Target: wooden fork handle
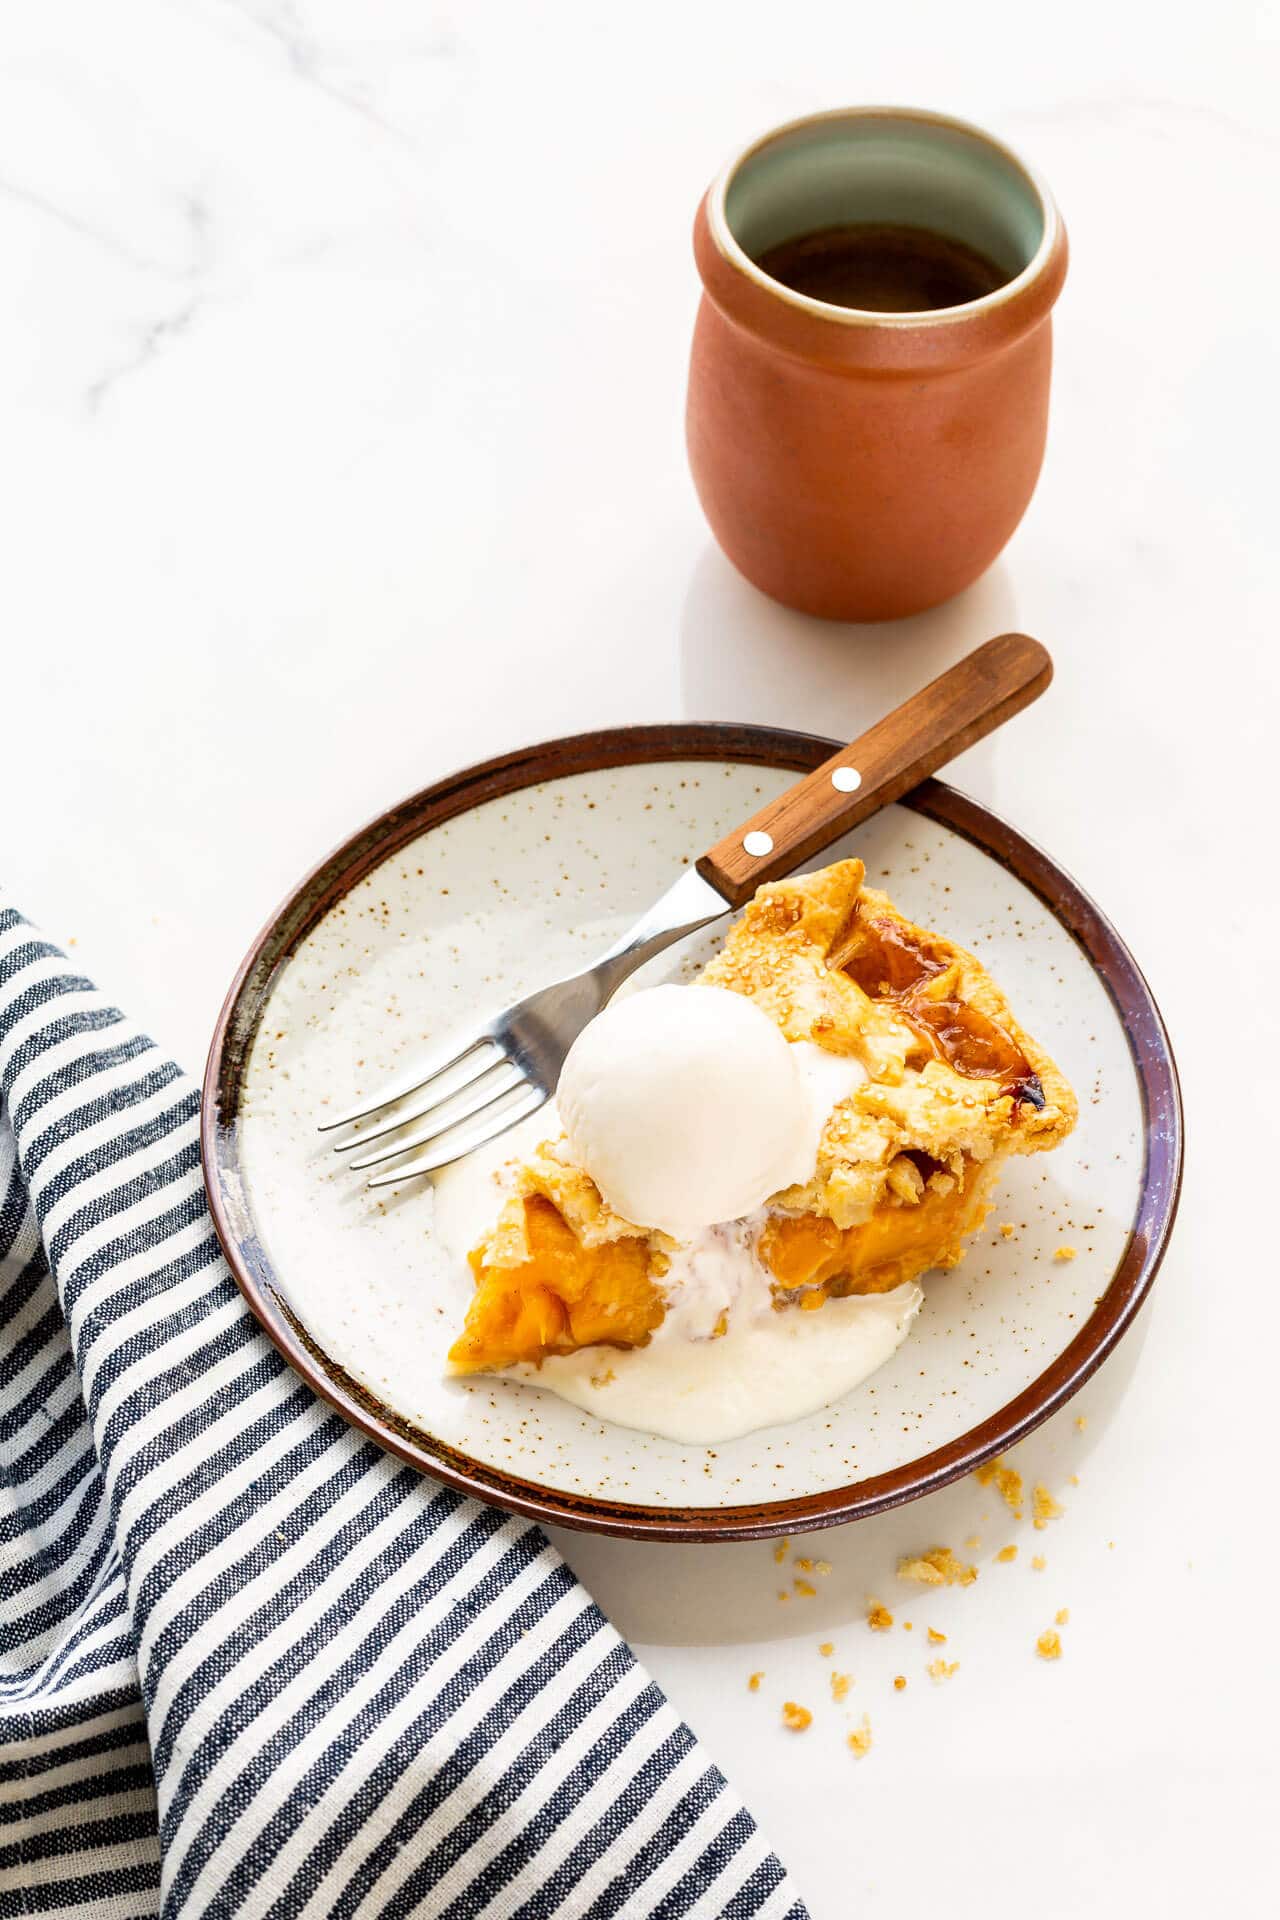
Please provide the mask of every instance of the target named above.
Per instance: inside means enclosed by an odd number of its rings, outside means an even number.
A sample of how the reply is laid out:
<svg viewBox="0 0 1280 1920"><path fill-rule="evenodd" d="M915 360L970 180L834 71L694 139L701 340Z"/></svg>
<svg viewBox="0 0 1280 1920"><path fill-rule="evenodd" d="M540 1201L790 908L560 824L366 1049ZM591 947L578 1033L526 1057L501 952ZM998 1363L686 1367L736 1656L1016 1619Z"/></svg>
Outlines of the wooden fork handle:
<svg viewBox="0 0 1280 1920"><path fill-rule="evenodd" d="M743 906L759 885L789 873L1030 704L1051 683L1052 659L1042 644L1026 635L1008 632L981 645L710 849L697 863L698 872L735 907Z"/></svg>

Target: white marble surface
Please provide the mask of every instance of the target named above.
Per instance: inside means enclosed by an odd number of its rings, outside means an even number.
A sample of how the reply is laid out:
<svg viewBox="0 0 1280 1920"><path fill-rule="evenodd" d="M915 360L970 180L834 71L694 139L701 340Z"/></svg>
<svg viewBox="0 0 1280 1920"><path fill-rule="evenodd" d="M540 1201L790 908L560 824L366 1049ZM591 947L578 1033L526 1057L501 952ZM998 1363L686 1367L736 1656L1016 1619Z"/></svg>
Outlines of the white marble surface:
<svg viewBox="0 0 1280 1920"><path fill-rule="evenodd" d="M0 864L21 901L164 1041L197 1066L222 992L250 936L301 869L363 817L450 766L547 733L644 718L740 717L850 732L972 642L1017 621L1056 650L1054 692L957 775L1057 854L1117 917L1165 1006L1184 1073L1192 1146L1181 1228L1144 1326L1084 1396L1085 1434L1067 1420L1023 1449L1064 1491L1068 1514L969 1590L909 1608L916 1632L876 1638L859 1621L868 1590L893 1602L897 1548L1012 1536L976 1486L826 1540L821 1597L779 1605L769 1549L643 1549L566 1539L568 1553L760 1814L821 1920L946 1909L955 1917L1183 1912L1247 1896L1262 1878L1276 1798L1273 1465L1278 1304L1265 1210L1275 1138L1274 862L1266 838L1277 705L1275 548L1277 77L1277 10L1220 4L1191 40L1166 9L710 4L635 8L264 0L47 0L0 23L1 519ZM1072 237L1048 467L1032 510L997 570L952 607L895 630L838 630L785 615L741 585L709 545L680 445L683 372L696 292L686 232L698 192L728 149L774 119L854 98L907 99L970 113L1025 147L1057 189ZM782 1697L823 1705L817 1641L832 1638L877 1742L855 1762L829 1705L799 1738L776 1725ZM940 1688L923 1677L922 1622L941 1624L961 1670ZM1037 1662L1032 1640L1060 1606L1072 1610L1059 1665Z"/></svg>

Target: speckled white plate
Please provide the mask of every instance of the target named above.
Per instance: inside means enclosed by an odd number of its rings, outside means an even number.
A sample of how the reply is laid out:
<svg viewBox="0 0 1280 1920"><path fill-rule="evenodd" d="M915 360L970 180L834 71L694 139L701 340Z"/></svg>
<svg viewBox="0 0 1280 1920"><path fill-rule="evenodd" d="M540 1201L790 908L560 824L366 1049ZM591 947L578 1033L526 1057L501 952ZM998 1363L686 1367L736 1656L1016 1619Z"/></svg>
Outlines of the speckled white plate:
<svg viewBox="0 0 1280 1920"><path fill-rule="evenodd" d="M422 1044L469 1031L478 1012L582 965L667 885L675 871L831 751L834 743L756 728L691 726L616 730L534 748L449 779L380 818L322 864L288 900L247 957L223 1010L211 1051L203 1125L206 1184L225 1253L256 1314L298 1371L359 1427L414 1464L471 1493L540 1518L640 1537L746 1538L841 1522L932 1490L1011 1444L1074 1393L1129 1324L1154 1276L1177 1206L1182 1129L1174 1064L1150 991L1114 930L1053 862L984 810L936 781L882 813L824 858L855 852L908 915L976 950L1077 1088L1082 1108L1078 1131L1055 1154L1010 1162L995 1212L958 1270L927 1278L925 1306L909 1339L883 1368L845 1398L800 1421L709 1448L674 1443L594 1419L548 1393L506 1379L446 1379L443 1356L463 1316L471 1280L437 1235L429 1183L371 1197L314 1130L316 1112L388 1077ZM646 979L687 973L711 948L695 943L654 963Z"/></svg>

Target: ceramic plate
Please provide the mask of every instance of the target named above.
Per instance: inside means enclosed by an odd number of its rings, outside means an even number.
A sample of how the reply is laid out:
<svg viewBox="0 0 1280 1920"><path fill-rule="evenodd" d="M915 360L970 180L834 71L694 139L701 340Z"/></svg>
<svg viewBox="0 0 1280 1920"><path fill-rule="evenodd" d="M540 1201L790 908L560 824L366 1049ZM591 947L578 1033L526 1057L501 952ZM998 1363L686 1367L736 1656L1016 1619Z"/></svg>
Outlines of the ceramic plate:
<svg viewBox="0 0 1280 1920"><path fill-rule="evenodd" d="M1078 1089L1079 1129L1055 1154L1010 1161L995 1211L958 1269L926 1279L924 1307L910 1337L886 1365L846 1398L790 1425L711 1447L676 1444L595 1419L544 1391L498 1378L446 1379L442 1361L471 1291L465 1270L445 1253L430 1183L370 1196L314 1129L317 1114L390 1076L425 1043L472 1029L478 1013L584 964L638 914L686 863L832 750L835 743L766 729L676 725L579 736L490 762L432 787L368 826L303 881L253 947L232 987L212 1044L203 1121L204 1172L223 1249L255 1313L293 1366L355 1425L409 1462L466 1492L540 1519L636 1537L742 1539L844 1522L933 1490L1014 1443L1077 1390L1132 1320L1158 1268L1177 1202L1182 1136L1176 1076L1162 1022L1140 973L1113 929L1052 861L971 800L934 781L865 825L824 859L854 852L911 918L975 949ZM695 943L652 964L644 978L681 977L712 949Z"/></svg>

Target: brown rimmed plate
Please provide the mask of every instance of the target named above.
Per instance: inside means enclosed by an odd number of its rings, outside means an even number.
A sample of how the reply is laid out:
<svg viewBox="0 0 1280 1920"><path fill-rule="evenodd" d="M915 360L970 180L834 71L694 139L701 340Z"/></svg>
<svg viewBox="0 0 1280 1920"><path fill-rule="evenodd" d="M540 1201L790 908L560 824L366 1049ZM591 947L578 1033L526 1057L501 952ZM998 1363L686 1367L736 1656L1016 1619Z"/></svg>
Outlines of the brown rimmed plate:
<svg viewBox="0 0 1280 1920"><path fill-rule="evenodd" d="M1082 1117L1076 1136L1055 1154L1012 1164L992 1221L955 1273L928 1277L925 1308L908 1342L863 1388L799 1422L710 1448L679 1445L595 1419L549 1394L506 1380L445 1381L440 1360L465 1303L467 1282L434 1233L432 1191L420 1182L389 1199L368 1197L313 1128L321 1103L378 1083L430 1036L469 1029L477 1012L583 963L667 884L672 872L833 749L833 741L763 728L678 724L581 735L504 756L440 781L363 828L299 884L255 943L235 978L212 1039L202 1120L203 1165L215 1226L251 1309L294 1369L353 1424L391 1452L459 1490L540 1520L635 1538L711 1540L773 1536L846 1522L936 1490L1018 1441L1075 1393L1131 1324L1155 1276L1178 1206L1182 1128L1176 1073L1163 1023L1142 975L1111 924L1050 858L979 804L933 781L858 830L848 847L911 915L976 949L1079 1089Z"/></svg>

